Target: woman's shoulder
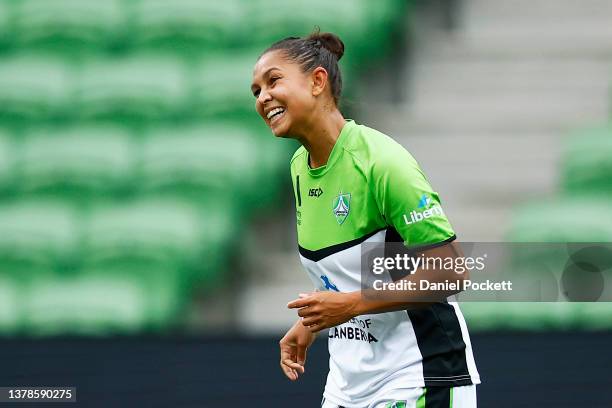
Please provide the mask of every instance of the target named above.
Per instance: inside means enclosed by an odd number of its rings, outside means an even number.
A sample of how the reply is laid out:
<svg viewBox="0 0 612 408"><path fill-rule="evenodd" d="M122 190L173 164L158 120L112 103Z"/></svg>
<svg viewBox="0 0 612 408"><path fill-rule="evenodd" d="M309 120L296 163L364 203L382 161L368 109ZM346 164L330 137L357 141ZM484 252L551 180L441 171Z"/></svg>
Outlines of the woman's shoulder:
<svg viewBox="0 0 612 408"><path fill-rule="evenodd" d="M345 146L345 150L349 152L364 163L373 163L379 161L391 160L395 158L403 160L406 158L406 154L410 156L409 152L400 144L387 134L363 124L355 124L354 130L351 135Z"/></svg>

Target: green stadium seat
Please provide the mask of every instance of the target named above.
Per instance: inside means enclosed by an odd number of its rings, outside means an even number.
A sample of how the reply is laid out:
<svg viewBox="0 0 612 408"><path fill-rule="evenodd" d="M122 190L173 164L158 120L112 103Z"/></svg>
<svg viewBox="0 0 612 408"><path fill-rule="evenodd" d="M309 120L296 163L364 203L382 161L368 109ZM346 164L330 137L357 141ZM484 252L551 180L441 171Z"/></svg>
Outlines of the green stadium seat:
<svg viewBox="0 0 612 408"><path fill-rule="evenodd" d="M220 202L207 206L195 206L184 200L162 199L142 200L136 202L112 205L103 205L93 210L86 227L85 248L83 252L83 269L101 271L108 276L118 276L129 277L142 283L152 295L147 297L147 314L154 317L147 319L155 326L163 325L166 320L183 308L191 290L196 286L203 288L214 287L221 277L222 269L231 240L235 236L233 223Z"/></svg>
<svg viewBox="0 0 612 408"><path fill-rule="evenodd" d="M144 139L142 148L141 181L139 185L143 192L164 195L169 193L199 200L208 200L212 197L234 197L236 202L245 210L252 206L272 189L275 183L270 178L273 174L268 162L275 151L263 151L262 146L275 142L270 135L270 143L262 143L260 136L246 127L242 127L229 123L211 123L192 126L156 128Z"/></svg>
<svg viewBox="0 0 612 408"><path fill-rule="evenodd" d="M0 295L0 336L15 334L19 328L21 321L21 307L23 296L20 285L1 266L0 269Z"/></svg>
<svg viewBox="0 0 612 408"><path fill-rule="evenodd" d="M610 304L607 302L586 302L582 303L577 303L577 310L578 318L575 327L584 330L610 330L612 327L612 315L610 312Z"/></svg>
<svg viewBox="0 0 612 408"><path fill-rule="evenodd" d="M593 194L612 194L612 124L609 125L587 129L578 132L566 141L562 161L562 179L563 189L567 192L578 194L588 193Z"/></svg>
<svg viewBox="0 0 612 408"><path fill-rule="evenodd" d="M581 306L576 303L550 302L462 302L460 306L470 329L476 331L519 330L537 331L564 330L578 327L583 324L581 320L583 316Z"/></svg>
<svg viewBox="0 0 612 408"><path fill-rule="evenodd" d="M14 201L0 205L0 263L3 272L27 281L34 275L39 274L46 275L73 269L76 260L77 245L79 241L78 217L73 208L65 203L54 201L36 200L38 201Z"/></svg>
<svg viewBox="0 0 612 408"><path fill-rule="evenodd" d="M131 120L151 120L172 118L183 111L187 95L187 83L183 65L178 59L150 54L136 54L117 59L101 59L91 60L85 64L78 84L77 99L81 117L88 119L110 119L114 121Z"/></svg>
<svg viewBox="0 0 612 408"><path fill-rule="evenodd" d="M131 39L136 47L170 47L173 51L206 52L211 49L223 49L228 46L235 45L244 41L244 31L247 26L243 25L246 3L241 0L211 1L191 0L177 0L170 2L163 0L138 0L133 3L133 12L134 18Z"/></svg>
<svg viewBox="0 0 612 408"><path fill-rule="evenodd" d="M24 320L23 324L25 333L31 336L68 335L98 335L131 334L143 330L147 325L150 318L147 308L148 298L156 294L147 292L146 287L128 276L111 276L101 273L82 273L76 276L64 277L38 277L32 280L27 287L26 294L22 300Z"/></svg>
<svg viewBox="0 0 612 408"><path fill-rule="evenodd" d="M245 121L255 121L260 120L255 111L255 99L250 89L252 78L253 69L258 57L257 52L249 51L245 52L218 54L209 54L193 69L191 82L192 98L191 106L197 116L238 119Z"/></svg>
<svg viewBox="0 0 612 408"><path fill-rule="evenodd" d="M11 17L11 10L10 5L3 1L4 2L0 2L0 49L7 47L13 39L10 31Z"/></svg>
<svg viewBox="0 0 612 408"><path fill-rule="evenodd" d="M53 119L66 115L69 110L71 102L71 83L68 69L64 62L56 58L30 54L31 55L5 56L0 58L0 120L13 120L25 122L39 121Z"/></svg>
<svg viewBox="0 0 612 408"><path fill-rule="evenodd" d="M550 200L522 205L515 210L507 236L509 242L608 242L612 240L612 217L605 216L612 212L612 203L609 199L585 196L567 197L556 200Z"/></svg>
<svg viewBox="0 0 612 408"><path fill-rule="evenodd" d="M320 26L322 32L330 31L338 34L341 38L361 30L361 24L367 24L367 15L365 15L365 1L356 0L339 0L331 2L320 0L315 0L310 2L273 0L256 0L251 3L250 20L252 24L252 39L260 44L269 45L273 42L289 36L303 36L313 31L315 25Z"/></svg>
<svg viewBox="0 0 612 408"><path fill-rule="evenodd" d="M606 255L605 249L598 249L592 243L612 243L612 217L607 216L612 212L612 202L608 199L584 195L576 197L567 197L523 205L517 209L511 220L511 224L506 238L508 242L528 243L528 245L518 245L510 247L507 266L510 278L522 289L517 295L526 295L530 290L533 295L539 293L543 300L563 300L568 290L576 301L576 296L592 296L574 286L566 287L564 277L573 276L577 273L584 273L585 279L591 277L586 266L582 266L583 272L575 268L570 256L574 254L588 254L589 264L596 266L603 270L608 268L609 259ZM585 284L593 280L584 280Z"/></svg>
<svg viewBox="0 0 612 408"><path fill-rule="evenodd" d="M396 56L393 51L396 45L405 41L399 37L405 37L407 33L408 16L415 1L409 0L388 0L380 2L372 2L366 0L365 12L368 22L367 28L363 29L360 39L348 45L357 50L354 59L357 60L353 67L360 63L371 61L379 61L383 58L387 57L392 64ZM363 67L357 66L357 69L363 71Z"/></svg>
<svg viewBox="0 0 612 408"><path fill-rule="evenodd" d="M10 135L5 130L0 130L0 194L6 194L14 185L14 166L15 148L14 143Z"/></svg>
<svg viewBox="0 0 612 408"><path fill-rule="evenodd" d="M115 44L125 29L126 19L126 13L122 6L123 0L18 0L15 4L14 25L15 29L16 45L20 47L39 46L46 49L54 47L60 47L74 52L75 46L84 46L94 48L108 47Z"/></svg>
<svg viewBox="0 0 612 408"><path fill-rule="evenodd" d="M223 206L224 201L217 201L207 205L201 203L197 206L190 201L170 198L144 199L135 202L101 205L93 209L86 226L86 235L83 262L87 269L124 270L143 271L162 271L166 280L182 279L184 284L193 278L214 279L219 269L210 268L210 265L218 265L218 258L226 255L220 251L227 246L234 235L234 226L230 220L230 214Z"/></svg>
<svg viewBox="0 0 612 408"><path fill-rule="evenodd" d="M124 128L108 125L89 126L42 128L32 130L24 137L19 169L19 188L22 193L65 197L74 201L96 198L112 197L125 192L133 181L133 156L134 150L129 133Z"/></svg>
<svg viewBox="0 0 612 408"><path fill-rule="evenodd" d="M162 200L150 200L146 201L100 205L93 208L86 226L87 233L86 243L85 264L90 267L97 267L118 262L134 262L139 265L143 262L149 266L177 267L196 259L200 249L201 239L197 212L185 202Z"/></svg>
<svg viewBox="0 0 612 408"><path fill-rule="evenodd" d="M605 330L612 328L612 316L609 309L609 303L605 302L542 302L538 303L528 302L462 302L460 306L470 329L476 331L515 330L543 331L552 330Z"/></svg>

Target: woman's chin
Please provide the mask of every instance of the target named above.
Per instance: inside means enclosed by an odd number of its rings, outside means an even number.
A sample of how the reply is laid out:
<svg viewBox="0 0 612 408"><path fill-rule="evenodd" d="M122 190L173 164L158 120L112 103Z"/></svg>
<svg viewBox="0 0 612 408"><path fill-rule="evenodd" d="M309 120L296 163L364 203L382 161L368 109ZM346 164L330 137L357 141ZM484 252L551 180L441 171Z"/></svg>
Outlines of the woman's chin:
<svg viewBox="0 0 612 408"><path fill-rule="evenodd" d="M290 138L290 135L286 132L273 132L274 136L278 138Z"/></svg>
<svg viewBox="0 0 612 408"><path fill-rule="evenodd" d="M281 138L285 138L290 137L289 135L289 131L288 127L284 126L277 126L271 128L273 134L277 137Z"/></svg>

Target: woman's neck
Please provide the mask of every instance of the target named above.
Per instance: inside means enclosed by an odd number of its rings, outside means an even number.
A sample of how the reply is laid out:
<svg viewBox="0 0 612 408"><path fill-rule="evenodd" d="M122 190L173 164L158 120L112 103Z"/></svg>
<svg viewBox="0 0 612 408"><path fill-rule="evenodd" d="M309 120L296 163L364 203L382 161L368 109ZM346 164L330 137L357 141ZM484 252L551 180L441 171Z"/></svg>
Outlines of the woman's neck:
<svg viewBox="0 0 612 408"><path fill-rule="evenodd" d="M309 153L309 164L312 169L326 165L332 150L338 138L345 123L345 119L337 108L323 117L325 119L318 119L299 140Z"/></svg>

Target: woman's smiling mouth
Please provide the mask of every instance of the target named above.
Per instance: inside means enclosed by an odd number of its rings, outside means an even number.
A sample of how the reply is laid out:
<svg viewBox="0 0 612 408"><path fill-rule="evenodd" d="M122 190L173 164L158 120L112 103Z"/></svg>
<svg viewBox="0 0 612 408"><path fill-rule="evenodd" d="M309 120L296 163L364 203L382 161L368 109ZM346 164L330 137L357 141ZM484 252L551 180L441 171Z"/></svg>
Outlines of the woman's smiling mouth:
<svg viewBox="0 0 612 408"><path fill-rule="evenodd" d="M285 112L285 108L280 107L272 109L268 112L267 117L271 124L276 121L283 116Z"/></svg>

